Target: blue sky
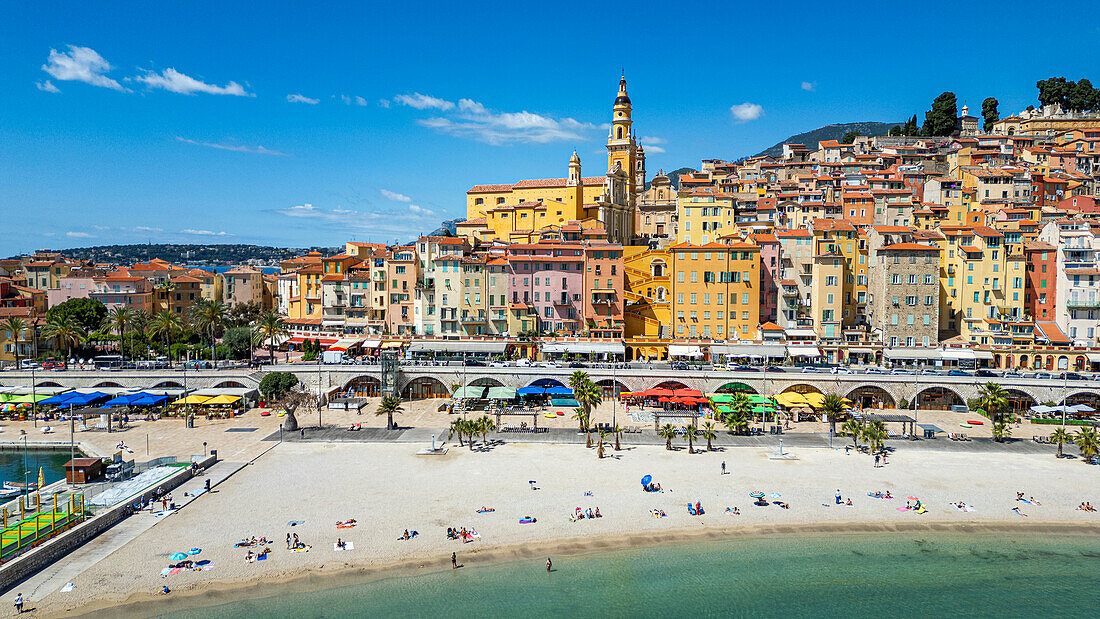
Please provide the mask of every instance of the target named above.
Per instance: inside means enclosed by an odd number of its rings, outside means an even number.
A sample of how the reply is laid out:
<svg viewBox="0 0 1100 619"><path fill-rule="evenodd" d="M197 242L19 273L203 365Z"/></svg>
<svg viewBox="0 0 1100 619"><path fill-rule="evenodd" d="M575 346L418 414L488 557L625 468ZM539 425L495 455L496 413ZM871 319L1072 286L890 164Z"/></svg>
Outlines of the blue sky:
<svg viewBox="0 0 1100 619"><path fill-rule="evenodd" d="M934 96L947 89L975 109L987 95L999 98L1003 116L1035 103L1034 81L1054 75L1093 79L1100 50L1100 8L1085 2L1068 11L1043 9L1033 3L924 3L919 10L834 2L730 4L502 3L408 2L377 4L331 2L3 3L0 7L0 202L4 218L3 256L37 248L137 242L240 242L298 246L406 239L464 213L464 192L470 185L565 175L569 153L577 147L586 176L604 172L603 144L621 66L626 68L637 131L647 149L649 170L696 166L701 158L733 158L754 153L794 133L831 123L864 120L898 121L927 109Z"/></svg>

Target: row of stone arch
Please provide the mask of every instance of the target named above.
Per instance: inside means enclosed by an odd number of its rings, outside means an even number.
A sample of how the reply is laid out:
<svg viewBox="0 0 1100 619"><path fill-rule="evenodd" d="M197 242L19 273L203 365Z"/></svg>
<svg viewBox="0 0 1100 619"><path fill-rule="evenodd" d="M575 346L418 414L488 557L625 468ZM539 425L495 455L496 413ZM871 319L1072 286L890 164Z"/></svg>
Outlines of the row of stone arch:
<svg viewBox="0 0 1100 619"><path fill-rule="evenodd" d="M881 387L874 385L862 385L851 390L845 395L857 408L874 409L895 409L899 404L891 394ZM931 386L920 391L917 396L916 408L922 410L950 410L952 406L962 405L966 402L958 393L947 387ZM446 398L453 392L454 385L448 386L435 377L419 377L406 384L402 389L402 396L407 399ZM376 377L362 376L351 381L345 389L343 395L366 397L377 397L380 393L381 383ZM1008 404L1013 412L1018 413L1025 411L1038 403L1035 398L1024 392L1014 389L1006 389ZM1067 405L1086 404L1100 410L1100 395L1094 392L1084 391L1066 396ZM616 397L623 391L630 391L624 383L610 379L605 379L595 382L603 389L604 398ZM719 393L758 393L750 385L739 382L729 382L714 390ZM809 393L823 393L819 388L806 384L797 384L786 387L782 392ZM469 382L469 386L497 387L503 385L502 381L489 377L482 377ZM665 381L653 386L657 388L678 389L688 388L685 384L678 381ZM561 386L563 382L550 378L541 378L530 383L536 386Z"/></svg>
<svg viewBox="0 0 1100 619"><path fill-rule="evenodd" d="M181 389L185 386L180 382L168 380L160 382L148 388L153 389ZM223 381L211 387L213 388L244 388L247 386L237 381ZM121 388L125 386L113 381L102 381L89 387L80 387L83 388ZM64 386L54 381L41 381L34 386L38 387L49 388L63 387Z"/></svg>

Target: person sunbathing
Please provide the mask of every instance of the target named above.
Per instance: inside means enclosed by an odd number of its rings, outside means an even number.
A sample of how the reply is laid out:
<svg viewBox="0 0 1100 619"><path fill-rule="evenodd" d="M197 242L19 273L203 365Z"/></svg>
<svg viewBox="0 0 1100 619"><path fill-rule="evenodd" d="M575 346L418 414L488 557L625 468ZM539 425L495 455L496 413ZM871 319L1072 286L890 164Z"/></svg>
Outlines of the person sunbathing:
<svg viewBox="0 0 1100 619"><path fill-rule="evenodd" d="M346 542L345 542L340 538L339 537L336 543L336 548L342 550L346 549ZM407 530L406 532L406 537L407 535Z"/></svg>
<svg viewBox="0 0 1100 619"><path fill-rule="evenodd" d="M600 513L598 506L595 509L594 516L595 518L599 518L603 516Z"/></svg>
<svg viewBox="0 0 1100 619"><path fill-rule="evenodd" d="M255 556L251 550L249 550L246 555L245 560L246 558L246 563L253 563L255 559Z"/></svg>
<svg viewBox="0 0 1100 619"><path fill-rule="evenodd" d="M784 509L789 509L790 507L788 503L782 502L776 502L775 504L779 506Z"/></svg>
<svg viewBox="0 0 1100 619"><path fill-rule="evenodd" d="M891 499L893 498L889 490L883 495L883 497L881 498L887 499Z"/></svg>
<svg viewBox="0 0 1100 619"><path fill-rule="evenodd" d="M849 498L851 497L847 498L845 505L848 506L852 506L853 504L851 498Z"/></svg>

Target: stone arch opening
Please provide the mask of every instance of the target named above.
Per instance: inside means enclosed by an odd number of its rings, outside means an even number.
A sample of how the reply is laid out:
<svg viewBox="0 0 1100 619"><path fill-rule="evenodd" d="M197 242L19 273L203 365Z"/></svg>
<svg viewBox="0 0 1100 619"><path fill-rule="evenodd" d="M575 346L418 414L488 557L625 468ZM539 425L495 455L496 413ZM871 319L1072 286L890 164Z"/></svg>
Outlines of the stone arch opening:
<svg viewBox="0 0 1100 619"><path fill-rule="evenodd" d="M854 406L861 409L891 409L896 408L896 402L892 395L888 393L885 389L875 385L862 385L850 391L846 397L851 400Z"/></svg>
<svg viewBox="0 0 1100 619"><path fill-rule="evenodd" d="M957 393L952 390L945 387L937 386L924 389L917 394L916 401L916 408L927 410L951 410L952 406L963 405L965 402Z"/></svg>
<svg viewBox="0 0 1100 619"><path fill-rule="evenodd" d="M1086 405L1096 410L1100 410L1100 393L1084 391L1072 394L1066 398L1066 405L1070 406L1082 404Z"/></svg>
<svg viewBox="0 0 1100 619"><path fill-rule="evenodd" d="M728 393L732 394L736 393L757 394L757 391L752 387L747 384L740 382L727 382L716 390L716 393Z"/></svg>
<svg viewBox="0 0 1100 619"><path fill-rule="evenodd" d="M36 383L36 387L62 387L59 383L52 381L41 381L43 382ZM119 386L117 385L96 385L99 386Z"/></svg>
<svg viewBox="0 0 1100 619"><path fill-rule="evenodd" d="M183 388L182 384L175 381L168 380L166 381L162 381L153 386L155 388Z"/></svg>
<svg viewBox="0 0 1100 619"><path fill-rule="evenodd" d="M790 392L802 394L813 393L823 394L821 390L814 386L806 384L798 384L785 387L781 393L786 393Z"/></svg>
<svg viewBox="0 0 1100 619"><path fill-rule="evenodd" d="M489 377L481 377L469 382L469 386L492 387L498 387L503 386L503 383L496 379Z"/></svg>
<svg viewBox="0 0 1100 619"><path fill-rule="evenodd" d="M688 389L689 387L685 384L678 381L670 380L659 383L653 387L673 390L680 389Z"/></svg>
<svg viewBox="0 0 1100 619"><path fill-rule="evenodd" d="M1069 360L1068 356L1060 355L1057 359L1057 370L1068 370Z"/></svg>
<svg viewBox="0 0 1100 619"><path fill-rule="evenodd" d="M428 376L424 376L415 379L406 385L403 392L403 398L414 400L418 399L441 398L446 398L450 397L451 393L447 386L437 378Z"/></svg>
<svg viewBox="0 0 1100 619"><path fill-rule="evenodd" d="M667 293L666 289L662 286L658 286L656 289L656 293L655 298L657 302L662 302L662 303L666 301Z"/></svg>
<svg viewBox="0 0 1100 619"><path fill-rule="evenodd" d="M380 379L372 376L359 376L348 382L345 387L344 397L379 397L381 394L381 383Z"/></svg>
<svg viewBox="0 0 1100 619"><path fill-rule="evenodd" d="M1016 389L1006 389L1006 402L1011 413L1015 415L1020 415L1027 411L1033 406L1037 404L1036 399L1025 392Z"/></svg>
<svg viewBox="0 0 1100 619"><path fill-rule="evenodd" d="M121 385L116 382L112 381L102 381L93 386L95 387L121 387Z"/></svg>
<svg viewBox="0 0 1100 619"><path fill-rule="evenodd" d="M565 384L557 379L549 378L541 378L532 382L529 386L542 387L552 387L559 386L557 387L565 386Z"/></svg>
<svg viewBox="0 0 1100 619"><path fill-rule="evenodd" d="M605 399L618 398L621 393L625 391L629 392L630 391L623 383L613 379L604 379L596 382L597 386L601 387L603 396Z"/></svg>
<svg viewBox="0 0 1100 619"><path fill-rule="evenodd" d="M216 388L245 388L245 385L237 381L227 380L229 381L223 381L213 386Z"/></svg>
<svg viewBox="0 0 1100 619"><path fill-rule="evenodd" d="M1074 362L1074 370L1080 371L1086 369L1088 362L1086 356L1080 355L1075 357Z"/></svg>

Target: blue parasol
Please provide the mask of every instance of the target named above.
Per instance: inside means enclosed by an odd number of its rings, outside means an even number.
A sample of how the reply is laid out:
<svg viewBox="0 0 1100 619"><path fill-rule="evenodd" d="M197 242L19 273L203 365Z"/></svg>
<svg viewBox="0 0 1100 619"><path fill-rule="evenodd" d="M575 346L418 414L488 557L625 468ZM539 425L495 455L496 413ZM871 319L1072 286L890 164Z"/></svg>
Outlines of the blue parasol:
<svg viewBox="0 0 1100 619"><path fill-rule="evenodd" d="M169 558L170 561L181 561L186 559L187 555L183 553L178 552L170 555Z"/></svg>
<svg viewBox="0 0 1100 619"><path fill-rule="evenodd" d="M192 556L197 555L201 553L201 549L196 547L191 549L187 552L187 554Z"/></svg>
<svg viewBox="0 0 1100 619"><path fill-rule="evenodd" d="M649 484L652 480L652 476L648 474L641 478L641 484L644 486Z"/></svg>
<svg viewBox="0 0 1100 619"><path fill-rule="evenodd" d="M781 497L780 493L776 492L772 492L768 495L772 498L781 498Z"/></svg>
<svg viewBox="0 0 1100 619"><path fill-rule="evenodd" d="M765 494L764 492L760 491L754 491L749 493L749 496L753 498L762 498Z"/></svg>

